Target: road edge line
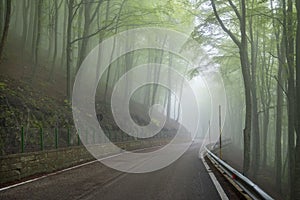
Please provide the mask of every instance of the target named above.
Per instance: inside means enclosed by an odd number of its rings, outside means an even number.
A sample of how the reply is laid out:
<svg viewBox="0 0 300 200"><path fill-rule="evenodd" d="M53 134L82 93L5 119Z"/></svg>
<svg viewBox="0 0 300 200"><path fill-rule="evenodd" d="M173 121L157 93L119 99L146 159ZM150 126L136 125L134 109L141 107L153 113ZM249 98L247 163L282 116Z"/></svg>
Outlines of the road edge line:
<svg viewBox="0 0 300 200"><path fill-rule="evenodd" d="M214 174L210 169L204 158L204 155L205 151L202 151L200 158L202 161L206 169L206 170L210 177L215 187L216 188L219 195L222 200L229 200L228 196L227 196L222 187L216 178Z"/></svg>
<svg viewBox="0 0 300 200"><path fill-rule="evenodd" d="M54 172L48 174L35 178L25 181L11 185L4 187L0 188L0 192L7 190L23 185L37 181L45 178L59 174L65 172L82 167L88 165L107 159L119 156L128 152L124 150L123 152L113 155L105 157L91 161L81 164L77 165L64 169ZM131 151L132 152L136 152L155 148L163 146L161 145L157 146L156 146L140 149L139 149Z"/></svg>

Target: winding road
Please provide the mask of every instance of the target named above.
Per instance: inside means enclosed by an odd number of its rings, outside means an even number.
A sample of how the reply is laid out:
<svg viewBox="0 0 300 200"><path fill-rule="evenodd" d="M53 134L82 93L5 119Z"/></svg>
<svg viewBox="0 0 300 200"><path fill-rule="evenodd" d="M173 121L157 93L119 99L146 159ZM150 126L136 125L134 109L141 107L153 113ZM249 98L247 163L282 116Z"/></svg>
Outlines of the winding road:
<svg viewBox="0 0 300 200"><path fill-rule="evenodd" d="M143 174L130 174L117 171L109 168L98 162L94 162L77 168L62 172L28 183L16 187L10 188L0 192L0 199L3 200L23 199L27 200L48 200L66 200L81 199L86 200L90 199L113 200L138 200L142 199L149 200L174 200L197 199L214 200L221 199L204 165L198 155L201 143L196 143L191 146L185 154L169 166L157 171Z"/></svg>

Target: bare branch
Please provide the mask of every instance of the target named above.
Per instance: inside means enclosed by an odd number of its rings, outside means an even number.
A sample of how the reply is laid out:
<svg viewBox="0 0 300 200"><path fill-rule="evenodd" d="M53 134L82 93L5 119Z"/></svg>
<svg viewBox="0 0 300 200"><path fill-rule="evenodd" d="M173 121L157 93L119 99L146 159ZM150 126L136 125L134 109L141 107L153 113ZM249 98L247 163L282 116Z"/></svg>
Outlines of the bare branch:
<svg viewBox="0 0 300 200"><path fill-rule="evenodd" d="M101 5L103 2L103 0L99 1L99 2L91 18L91 22L92 21L94 20L97 13L97 10L98 12Z"/></svg>
<svg viewBox="0 0 300 200"><path fill-rule="evenodd" d="M80 1L80 2L73 7L73 8L77 7L76 8L71 18L71 20L72 22L78 10L83 3L83 0Z"/></svg>
<svg viewBox="0 0 300 200"><path fill-rule="evenodd" d="M275 76L273 76L274 78L277 82L279 86L285 94L288 98L288 93L287 92L280 83L277 77Z"/></svg>
<svg viewBox="0 0 300 200"><path fill-rule="evenodd" d="M281 64L285 64L285 61L283 60L279 57L273 54L271 53L273 52L268 52L268 54L272 56L274 58L278 59L278 60Z"/></svg>
<svg viewBox="0 0 300 200"><path fill-rule="evenodd" d="M266 112L266 111L271 109L275 109L277 105L272 105L274 106L270 106L263 110L256 112L259 114ZM281 105L281 107L285 107L288 105L283 105L285 104Z"/></svg>
<svg viewBox="0 0 300 200"><path fill-rule="evenodd" d="M230 5L234 11L240 22L241 22L242 19L240 14L237 8L232 1L233 0L228 0L228 1Z"/></svg>
<svg viewBox="0 0 300 200"><path fill-rule="evenodd" d="M211 4L215 15L221 27L230 37L236 45L240 48L241 48L241 43L236 37L224 24L221 18L220 17L218 12L216 8L215 1L213 0L211 0Z"/></svg>
<svg viewBox="0 0 300 200"><path fill-rule="evenodd" d="M85 39L92 37L96 35L100 32L106 29L112 25L117 17L118 16L115 16L112 22L109 24L99 29L95 32L89 35L75 39L69 43L72 44L70 45L74 44L74 43L79 41Z"/></svg>

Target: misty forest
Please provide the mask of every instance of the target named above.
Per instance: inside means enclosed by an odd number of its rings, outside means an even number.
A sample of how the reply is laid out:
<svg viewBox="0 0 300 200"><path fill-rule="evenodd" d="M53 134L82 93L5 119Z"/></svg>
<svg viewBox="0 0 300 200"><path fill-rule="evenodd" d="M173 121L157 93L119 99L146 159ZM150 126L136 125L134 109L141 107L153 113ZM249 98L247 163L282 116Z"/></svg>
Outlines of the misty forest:
<svg viewBox="0 0 300 200"><path fill-rule="evenodd" d="M189 64L174 53L161 49L138 49L120 56L113 61L111 55L122 50L113 42L112 52L99 52L98 62L105 58L111 63L102 75L98 83L94 106L101 126L107 135L111 134L111 141L138 139L123 133L118 127L110 107L114 86L125 73L142 64L157 63L172 67L190 81L199 93L200 98L201 117L196 138L206 139L208 143L217 142L219 137L219 105L222 105L222 137L230 142L222 151L222 158L232 166L254 182L276 199L300 199L300 1L284 0L132 0L0 0L0 156L35 151L57 147L78 144L72 113L72 93L76 75L85 59L97 45L119 33L133 29L154 27L168 29L184 34L199 45L188 43L187 48L197 57L199 65L191 70ZM156 137L172 137L173 132L180 123L180 99L174 93L158 84L148 84L133 92L129 105L130 115L135 123L142 126L150 122L148 111L152 105L160 104L167 119L163 129ZM150 80L158 80L165 76L168 83L184 93L184 84L172 78L170 70L149 67L146 76ZM201 76L212 85L211 96L202 94L204 86L198 83ZM154 35L147 39L148 44L172 45L168 39L162 40ZM136 41L131 37L132 41L125 41L127 48L132 48L142 41ZM123 89L125 91L134 83L127 79ZM39 132L43 128L43 147L39 146L41 141ZM217 78L222 80L222 86L216 84ZM53 132L66 135L58 138ZM202 104L216 105L213 109ZM49 141L59 141L55 143Z"/></svg>

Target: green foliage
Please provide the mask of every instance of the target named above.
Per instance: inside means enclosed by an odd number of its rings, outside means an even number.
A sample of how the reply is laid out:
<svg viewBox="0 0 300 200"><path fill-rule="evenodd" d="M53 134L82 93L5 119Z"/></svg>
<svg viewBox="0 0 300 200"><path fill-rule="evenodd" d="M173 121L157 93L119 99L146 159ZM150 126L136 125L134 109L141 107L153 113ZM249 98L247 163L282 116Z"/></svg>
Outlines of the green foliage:
<svg viewBox="0 0 300 200"><path fill-rule="evenodd" d="M0 90L6 89L4 88L7 86L6 83L2 82L0 82Z"/></svg>

